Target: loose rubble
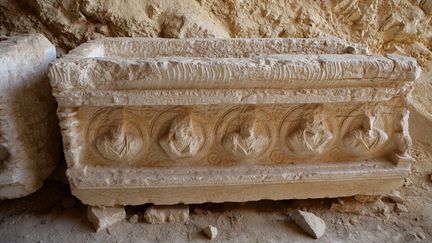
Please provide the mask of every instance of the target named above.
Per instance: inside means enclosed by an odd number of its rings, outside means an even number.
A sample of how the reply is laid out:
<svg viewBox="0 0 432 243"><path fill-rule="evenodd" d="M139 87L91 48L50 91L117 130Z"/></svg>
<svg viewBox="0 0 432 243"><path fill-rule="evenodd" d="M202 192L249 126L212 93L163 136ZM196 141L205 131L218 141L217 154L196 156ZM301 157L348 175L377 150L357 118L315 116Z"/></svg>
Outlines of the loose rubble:
<svg viewBox="0 0 432 243"><path fill-rule="evenodd" d="M400 203L396 203L395 207L394 211L395 209L395 212L401 213L402 212L408 212L408 208L404 205Z"/></svg>
<svg viewBox="0 0 432 243"><path fill-rule="evenodd" d="M128 220L130 223L134 224L138 222L139 220L139 215L135 214L131 216Z"/></svg>
<svg viewBox="0 0 432 243"><path fill-rule="evenodd" d="M154 224L160 224L169 222L170 223L177 223L186 224L189 220L189 209L188 205L170 205L168 206L158 205L151 206L145 211L144 218L147 223Z"/></svg>
<svg viewBox="0 0 432 243"><path fill-rule="evenodd" d="M97 207L89 206L88 209L88 218L89 220L93 225L96 231L99 231L107 228L117 222L121 221L126 218L126 213L124 207Z"/></svg>
<svg viewBox="0 0 432 243"><path fill-rule="evenodd" d="M314 238L317 239L324 235L326 226L325 222L319 217L311 213L299 210L294 213L293 218L296 224L304 231Z"/></svg>
<svg viewBox="0 0 432 243"><path fill-rule="evenodd" d="M203 229L204 234L210 239L213 239L217 237L218 232L217 228L211 225L209 225Z"/></svg>
<svg viewBox="0 0 432 243"><path fill-rule="evenodd" d="M399 191L394 190L392 191L386 196L394 202L397 203L403 203L403 200Z"/></svg>

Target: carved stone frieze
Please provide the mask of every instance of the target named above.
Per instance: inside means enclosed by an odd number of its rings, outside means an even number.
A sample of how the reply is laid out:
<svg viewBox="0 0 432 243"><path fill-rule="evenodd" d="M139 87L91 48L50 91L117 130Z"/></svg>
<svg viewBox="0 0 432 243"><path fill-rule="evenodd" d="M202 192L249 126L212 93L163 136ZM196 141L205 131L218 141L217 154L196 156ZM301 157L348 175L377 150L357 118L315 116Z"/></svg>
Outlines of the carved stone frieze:
<svg viewBox="0 0 432 243"><path fill-rule="evenodd" d="M390 55L386 56L368 55L364 47L333 39L297 39L177 40L134 38L111 38L86 43L54 63L50 71L53 92L58 102L69 179L73 193L85 203L105 206L151 203L162 204L214 202L296 198L332 197L385 192L401 185L409 170L409 149L412 143L408 129L408 113L406 109L413 83L420 71L414 59Z"/></svg>

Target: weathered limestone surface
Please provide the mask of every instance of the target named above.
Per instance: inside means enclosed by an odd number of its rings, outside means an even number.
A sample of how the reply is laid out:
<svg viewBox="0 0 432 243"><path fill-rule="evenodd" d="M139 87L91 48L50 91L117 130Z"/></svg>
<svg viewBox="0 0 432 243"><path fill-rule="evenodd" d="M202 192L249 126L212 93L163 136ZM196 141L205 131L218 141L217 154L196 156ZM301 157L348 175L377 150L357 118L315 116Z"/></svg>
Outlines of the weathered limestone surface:
<svg viewBox="0 0 432 243"><path fill-rule="evenodd" d="M103 230L116 223L121 221L126 218L126 213L124 207L93 207L89 206L87 211L87 215L89 220L93 225L96 231L98 231Z"/></svg>
<svg viewBox="0 0 432 243"><path fill-rule="evenodd" d="M144 214L144 218L146 222L152 224L173 223L177 223L186 224L189 220L189 206L180 204L181 205L153 205L146 209Z"/></svg>
<svg viewBox="0 0 432 243"><path fill-rule="evenodd" d="M57 60L49 71L54 94L60 106L58 113L62 129L65 154L68 165L68 176L73 193L84 202L91 205L164 204L259 200L264 199L313 198L385 193L401 185L410 168L409 149L412 143L408 129L408 109L413 82L419 76L420 70L414 59L392 55L384 56L368 55L366 46L347 43L335 38L301 39L190 39L180 40L134 38L112 38L85 43L61 59Z"/></svg>
<svg viewBox="0 0 432 243"><path fill-rule="evenodd" d="M49 63L54 61L56 57L55 47L43 36L39 34L31 34L26 36L0 37L0 168L0 200L25 196L35 191L42 186L43 181L55 168L60 159L61 152L60 143L60 136L57 117L55 116L56 104L52 95L47 75Z"/></svg>

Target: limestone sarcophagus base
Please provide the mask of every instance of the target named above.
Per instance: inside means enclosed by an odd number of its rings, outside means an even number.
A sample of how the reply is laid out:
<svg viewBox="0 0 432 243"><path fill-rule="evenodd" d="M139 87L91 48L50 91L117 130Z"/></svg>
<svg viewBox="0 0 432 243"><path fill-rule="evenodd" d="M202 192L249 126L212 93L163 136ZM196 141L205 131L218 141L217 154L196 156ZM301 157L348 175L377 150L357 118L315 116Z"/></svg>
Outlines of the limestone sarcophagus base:
<svg viewBox="0 0 432 243"><path fill-rule="evenodd" d="M61 157L61 143L57 118L55 113L56 106L47 75L49 63L54 61L56 57L55 47L43 36L39 34L31 34L0 38L0 164L0 199L7 199L25 196L35 191L41 187L45 178L47 178L56 167Z"/></svg>
<svg viewBox="0 0 432 243"><path fill-rule="evenodd" d="M396 56L368 56L366 47L331 38L313 39L191 39L182 40L131 38L98 40L84 44L63 58L56 61L50 71L51 84L59 106L58 114L61 125L69 179L73 193L86 204L107 206L150 203L161 204L240 201L268 199L311 198L383 193L401 185L410 168L409 149L412 143L408 130L408 104L413 81L418 77L420 71L414 59Z"/></svg>

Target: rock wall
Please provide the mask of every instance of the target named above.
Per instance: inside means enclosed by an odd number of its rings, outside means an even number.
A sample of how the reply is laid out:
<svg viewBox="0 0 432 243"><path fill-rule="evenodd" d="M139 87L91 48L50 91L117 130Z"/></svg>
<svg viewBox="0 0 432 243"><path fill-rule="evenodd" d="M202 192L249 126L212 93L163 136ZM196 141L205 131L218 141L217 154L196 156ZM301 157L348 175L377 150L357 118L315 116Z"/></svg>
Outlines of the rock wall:
<svg viewBox="0 0 432 243"><path fill-rule="evenodd" d="M367 43L372 52L396 52L416 57L423 67L432 59L432 0L341 0L326 0L320 1L278 0L274 1L256 0L132 0L125 1L109 0L0 0L0 33L23 32L35 31L44 33L58 48L61 54L88 40L105 36L142 36L175 38L198 37L311 37L332 35L340 37L349 41Z"/></svg>

